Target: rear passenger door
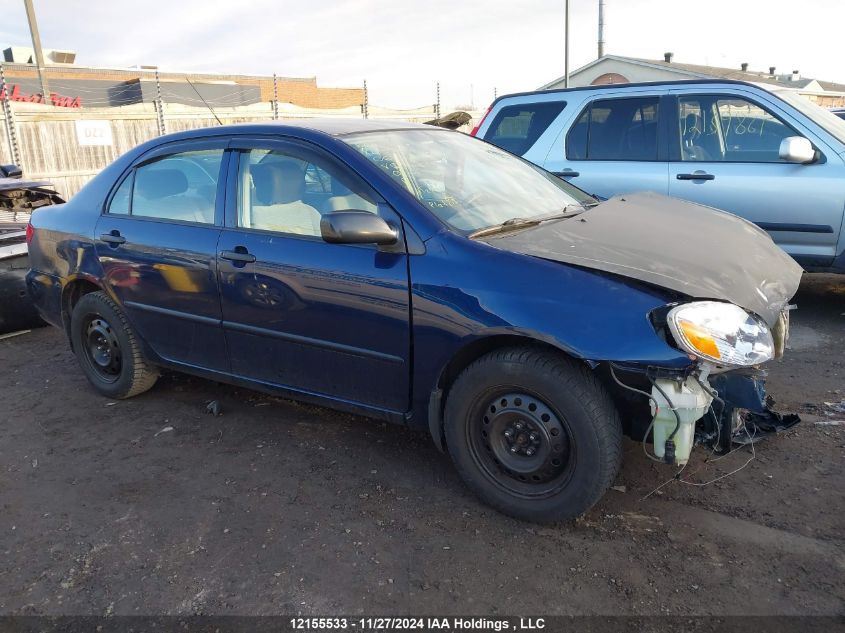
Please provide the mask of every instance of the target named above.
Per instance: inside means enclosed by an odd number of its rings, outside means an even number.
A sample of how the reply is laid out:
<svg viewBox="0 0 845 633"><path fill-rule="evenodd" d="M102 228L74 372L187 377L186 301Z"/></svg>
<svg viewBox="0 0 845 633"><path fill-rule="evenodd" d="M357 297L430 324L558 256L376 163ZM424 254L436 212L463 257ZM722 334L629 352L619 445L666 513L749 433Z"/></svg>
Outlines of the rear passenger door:
<svg viewBox="0 0 845 633"><path fill-rule="evenodd" d="M226 140L209 140L171 144L143 157L127 172L109 200L96 228L96 251L108 289L120 302L143 339L158 356L167 361L227 372L228 364L221 324L220 298L217 285L216 252L223 219L223 200L225 196Z"/></svg>
<svg viewBox="0 0 845 633"><path fill-rule="evenodd" d="M668 194L668 136L665 119L662 115L666 98L656 93L620 98L605 98L598 96L582 104L580 111L569 121L543 164L545 168L591 194L607 197L619 194L640 191L651 191L663 194Z"/></svg>

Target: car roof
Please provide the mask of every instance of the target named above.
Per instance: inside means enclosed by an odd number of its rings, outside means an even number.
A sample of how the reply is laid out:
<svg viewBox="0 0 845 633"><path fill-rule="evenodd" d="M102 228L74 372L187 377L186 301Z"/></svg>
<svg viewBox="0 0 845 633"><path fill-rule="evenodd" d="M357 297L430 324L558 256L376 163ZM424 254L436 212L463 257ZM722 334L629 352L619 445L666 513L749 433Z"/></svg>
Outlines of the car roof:
<svg viewBox="0 0 845 633"><path fill-rule="evenodd" d="M166 135L155 139L157 145L161 142L168 142L201 137L235 135L265 135L286 134L308 131L335 137L339 137L355 133L395 130L410 130L419 129L448 131L433 126L396 120L376 120L359 118L309 118L305 119L287 119L257 123L244 123L194 129Z"/></svg>
<svg viewBox="0 0 845 633"><path fill-rule="evenodd" d="M518 97L527 97L539 95L559 94L563 95L575 92L592 91L613 89L618 90L626 90L631 88L692 85L738 85L754 87L761 87L760 85L745 81L722 79L688 79L684 80L660 81L593 85L576 87L529 91L502 95L492 102L491 109L501 101L507 99Z"/></svg>

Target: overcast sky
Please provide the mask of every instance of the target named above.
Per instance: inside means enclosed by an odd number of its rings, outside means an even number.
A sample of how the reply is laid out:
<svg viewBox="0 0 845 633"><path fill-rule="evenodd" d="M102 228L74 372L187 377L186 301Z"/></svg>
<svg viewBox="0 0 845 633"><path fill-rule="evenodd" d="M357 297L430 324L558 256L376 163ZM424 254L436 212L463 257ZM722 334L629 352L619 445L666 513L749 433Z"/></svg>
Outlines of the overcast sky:
<svg viewBox="0 0 845 633"><path fill-rule="evenodd" d="M436 82L440 80L443 109L471 103L483 108L492 100L494 88L500 93L531 90L564 74L563 0L311 0L307 1L273 0L34 0L44 47L76 50L78 64L97 66L159 65L160 69L315 77L321 86L357 86L367 78L372 104L404 108L434 103ZM675 52L675 61L733 67L747 61L753 69L801 70L802 75L845 83L842 36L845 13L844 0L608 0L606 4L606 52L661 60L665 50ZM598 0L570 0L571 14L570 68L575 69L596 57ZM31 44L22 0L0 0L0 46Z"/></svg>

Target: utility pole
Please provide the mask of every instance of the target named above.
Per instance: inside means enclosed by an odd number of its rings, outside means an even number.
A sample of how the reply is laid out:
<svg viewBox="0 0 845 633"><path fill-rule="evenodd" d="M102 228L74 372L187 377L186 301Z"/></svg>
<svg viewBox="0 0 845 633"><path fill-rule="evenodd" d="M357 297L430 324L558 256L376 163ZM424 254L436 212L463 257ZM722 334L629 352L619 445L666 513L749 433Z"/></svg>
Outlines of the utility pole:
<svg viewBox="0 0 845 633"><path fill-rule="evenodd" d="M369 107L368 98L368 91L366 78L363 82L363 101L362 108L363 118L366 119L368 118L368 105Z"/></svg>
<svg viewBox="0 0 845 633"><path fill-rule="evenodd" d="M605 0L599 0L599 14L598 37L598 59L604 56L605 39L604 38L604 16Z"/></svg>
<svg viewBox="0 0 845 633"><path fill-rule="evenodd" d="M569 18L570 14L569 9L569 0L565 0L565 58L564 62L565 78L565 88L569 88L570 75L569 72Z"/></svg>
<svg viewBox="0 0 845 633"><path fill-rule="evenodd" d="M37 69L41 85L43 98L43 103L50 103L50 93L44 65L43 57L39 33L32 0L24 0L24 3L30 30L34 51Z"/></svg>

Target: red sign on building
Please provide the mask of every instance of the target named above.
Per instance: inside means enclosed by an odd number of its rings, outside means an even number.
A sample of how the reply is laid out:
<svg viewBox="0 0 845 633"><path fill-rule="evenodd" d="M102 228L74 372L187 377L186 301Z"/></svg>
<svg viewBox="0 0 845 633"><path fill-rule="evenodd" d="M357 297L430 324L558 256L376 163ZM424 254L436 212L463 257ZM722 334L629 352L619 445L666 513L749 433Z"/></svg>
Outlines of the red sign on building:
<svg viewBox="0 0 845 633"><path fill-rule="evenodd" d="M8 93L5 87L0 90L0 101L8 99L10 101L37 103L47 103L41 93L37 93L30 95L25 95L21 93L18 85L12 85L11 89ZM71 108L81 108L81 99L79 96L75 97L64 96L51 91L49 103L55 106Z"/></svg>

